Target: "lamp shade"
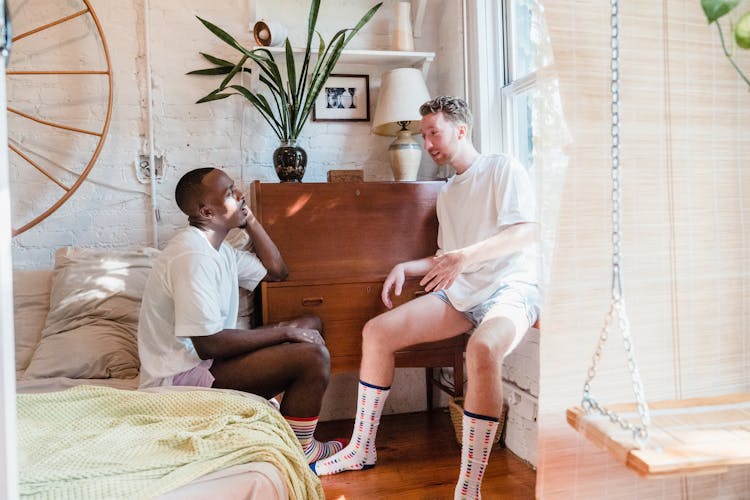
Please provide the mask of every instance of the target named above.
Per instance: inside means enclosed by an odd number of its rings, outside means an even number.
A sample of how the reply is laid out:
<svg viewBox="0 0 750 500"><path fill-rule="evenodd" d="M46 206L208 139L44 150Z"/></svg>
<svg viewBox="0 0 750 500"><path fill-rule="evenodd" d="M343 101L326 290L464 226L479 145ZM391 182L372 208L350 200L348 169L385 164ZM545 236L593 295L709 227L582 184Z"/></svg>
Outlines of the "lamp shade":
<svg viewBox="0 0 750 500"><path fill-rule="evenodd" d="M372 124L372 132L379 135L395 136L402 128L399 122L409 122L406 129L413 133L419 132L421 119L419 111L420 106L431 98L430 97L421 70L414 68L399 68L388 71L382 75L380 91Z"/></svg>

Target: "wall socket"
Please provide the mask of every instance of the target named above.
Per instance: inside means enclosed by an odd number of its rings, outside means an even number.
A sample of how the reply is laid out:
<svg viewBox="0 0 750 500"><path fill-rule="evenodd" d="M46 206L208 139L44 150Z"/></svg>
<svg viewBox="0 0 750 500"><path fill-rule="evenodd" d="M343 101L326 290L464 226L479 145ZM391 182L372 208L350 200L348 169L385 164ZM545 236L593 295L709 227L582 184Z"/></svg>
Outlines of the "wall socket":
<svg viewBox="0 0 750 500"><path fill-rule="evenodd" d="M149 155L138 155L135 161L136 178L142 183L151 183L151 178L150 159ZM165 162L162 155L154 155L156 181L159 182L163 179Z"/></svg>

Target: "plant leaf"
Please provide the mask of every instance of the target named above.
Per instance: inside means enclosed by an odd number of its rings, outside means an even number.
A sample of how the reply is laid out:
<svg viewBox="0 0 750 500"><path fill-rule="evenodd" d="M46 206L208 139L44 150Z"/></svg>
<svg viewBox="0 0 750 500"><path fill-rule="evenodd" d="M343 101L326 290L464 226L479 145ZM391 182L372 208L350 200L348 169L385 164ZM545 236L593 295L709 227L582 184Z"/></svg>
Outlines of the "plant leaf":
<svg viewBox="0 0 750 500"><path fill-rule="evenodd" d="M230 66L230 67L234 66L234 64L226 60L222 59L219 58L206 53L200 52L201 55L210 62L218 66Z"/></svg>
<svg viewBox="0 0 750 500"><path fill-rule="evenodd" d="M223 75L228 73L232 70L231 66L227 67L221 66L223 67L207 68L208 69L194 70L185 74L189 75Z"/></svg>
<svg viewBox="0 0 750 500"><path fill-rule="evenodd" d="M248 89L239 85L232 85L230 87L236 90L248 100L261 114L266 121L272 128L279 139L282 140L282 127L274 115L267 101L262 96L254 94Z"/></svg>
<svg viewBox="0 0 750 500"><path fill-rule="evenodd" d="M238 62L231 70L224 79L220 85L219 89L224 89L235 75L239 72L249 57L243 56Z"/></svg>
<svg viewBox="0 0 750 500"><path fill-rule="evenodd" d="M739 47L746 49L750 49L750 10L742 15L735 26L734 31L735 41Z"/></svg>
<svg viewBox="0 0 750 500"><path fill-rule="evenodd" d="M295 130L296 114L298 104L296 74L294 55L289 39L287 37L285 47L285 51L287 71L288 92L289 100L286 104L289 108L288 119L289 117L288 130Z"/></svg>
<svg viewBox="0 0 750 500"><path fill-rule="evenodd" d="M195 102L197 103L203 103L212 101L227 98L235 93L219 93L218 94L216 90Z"/></svg>
<svg viewBox="0 0 750 500"><path fill-rule="evenodd" d="M701 5L705 14L709 24L714 22L731 11L739 4L741 0L701 0Z"/></svg>
<svg viewBox="0 0 750 500"><path fill-rule="evenodd" d="M378 3L365 13L354 28L341 30L334 35L327 46L322 36L315 29L322 0L311 0L304 61L298 74L295 62L294 53L288 38L285 45L286 83L282 77L279 66L269 50L262 47L249 51L224 30L204 19L197 17L204 26L220 39L243 54L243 59L237 64L204 53L200 54L218 67L194 71L188 74L211 75L226 75L220 87L197 102L206 102L224 98L235 94L223 92L227 87L235 90L252 104L269 124L280 140L297 139L310 114L315 101L336 65L346 45L374 15L382 6L382 2ZM257 64L259 69L259 81L267 87L273 99L273 104L260 93L254 93L241 85L229 85L231 78L241 71L251 71L243 66L248 58ZM312 41L316 33L319 39L318 57L311 72Z"/></svg>
<svg viewBox="0 0 750 500"><path fill-rule="evenodd" d="M292 136L296 138L300 133L308 118L315 101L338 61L343 50L349 42L374 15L382 6L382 2L379 2L366 12L352 30L341 30L332 38L326 51L319 53L319 57L315 69L312 74L309 91L302 107L298 114L299 118ZM345 36L347 31L349 31L349 35Z"/></svg>
<svg viewBox="0 0 750 500"><path fill-rule="evenodd" d="M347 44L361 29L374 15L378 11L382 5L382 1L374 6L362 17L354 28L352 28L349 35L346 39L345 44Z"/></svg>
<svg viewBox="0 0 750 500"><path fill-rule="evenodd" d="M232 36L222 29L210 22L201 18L202 17L196 16L199 21L216 36L229 45L246 55L249 55L249 50L244 47L235 40Z"/></svg>

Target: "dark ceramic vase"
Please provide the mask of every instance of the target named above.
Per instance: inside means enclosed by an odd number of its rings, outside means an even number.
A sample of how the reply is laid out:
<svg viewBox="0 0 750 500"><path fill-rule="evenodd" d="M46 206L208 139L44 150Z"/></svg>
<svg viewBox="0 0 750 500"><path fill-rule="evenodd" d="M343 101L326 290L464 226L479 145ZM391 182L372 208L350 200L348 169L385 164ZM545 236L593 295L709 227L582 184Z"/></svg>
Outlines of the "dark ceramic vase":
<svg viewBox="0 0 750 500"><path fill-rule="evenodd" d="M305 172L307 161L307 155L305 150L295 144L295 141L283 142L273 153L273 161L276 173L281 182L301 182Z"/></svg>

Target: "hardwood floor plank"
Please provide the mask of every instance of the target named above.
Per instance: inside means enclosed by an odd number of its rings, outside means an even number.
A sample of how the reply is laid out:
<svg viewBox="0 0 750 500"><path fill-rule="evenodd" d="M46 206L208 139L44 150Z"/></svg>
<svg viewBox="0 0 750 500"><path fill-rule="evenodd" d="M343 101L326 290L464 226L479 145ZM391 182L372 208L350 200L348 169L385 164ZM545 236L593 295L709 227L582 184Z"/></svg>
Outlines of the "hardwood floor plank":
<svg viewBox="0 0 750 500"><path fill-rule="evenodd" d="M380 425L377 442L378 462L376 467L368 471L347 472L321 478L326 497L332 500L380 499L397 498L401 500L447 499L452 498L460 463L460 449L447 411L439 409L432 412L425 412L384 416ZM483 483L483 499L526 500L534 498L536 474L535 470L500 444L493 449ZM337 437L350 437L353 426L353 419L320 423L316 435L320 439L331 439Z"/></svg>

